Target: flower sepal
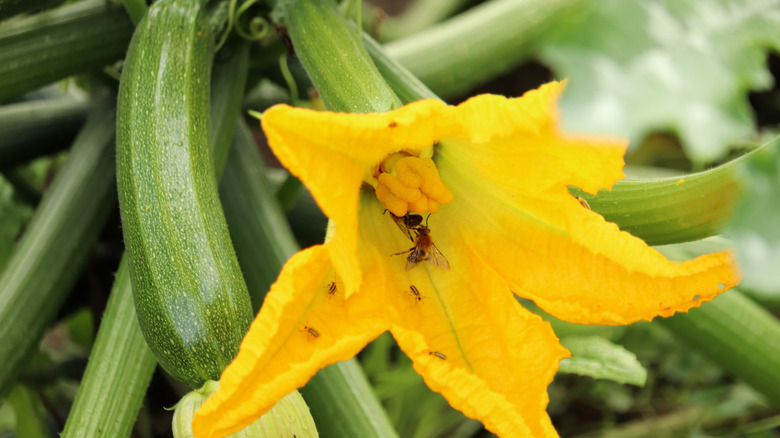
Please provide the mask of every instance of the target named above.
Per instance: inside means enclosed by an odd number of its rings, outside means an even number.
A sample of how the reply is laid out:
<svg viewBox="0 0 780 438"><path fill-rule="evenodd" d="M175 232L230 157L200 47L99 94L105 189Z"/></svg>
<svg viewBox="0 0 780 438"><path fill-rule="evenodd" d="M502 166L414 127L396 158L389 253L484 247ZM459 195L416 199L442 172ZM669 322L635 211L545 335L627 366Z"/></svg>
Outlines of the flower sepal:
<svg viewBox="0 0 780 438"><path fill-rule="evenodd" d="M247 426L243 429L228 436L230 438L277 438L281 437L314 438L319 436L315 425L308 407L299 392L295 390L278 401L270 411ZM173 438L194 438L191 424L196 412L209 396L216 392L219 387L219 382L208 380L200 389L189 392L177 403L172 423Z"/></svg>

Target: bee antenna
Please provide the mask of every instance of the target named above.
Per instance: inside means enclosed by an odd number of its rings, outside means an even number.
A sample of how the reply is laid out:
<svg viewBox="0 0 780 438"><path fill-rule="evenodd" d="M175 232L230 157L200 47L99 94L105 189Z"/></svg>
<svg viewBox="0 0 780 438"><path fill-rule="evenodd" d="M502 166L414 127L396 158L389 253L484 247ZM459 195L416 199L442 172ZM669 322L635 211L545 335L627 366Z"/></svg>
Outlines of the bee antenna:
<svg viewBox="0 0 780 438"><path fill-rule="evenodd" d="M428 227L428 221L431 215L431 214L430 212L426 218L426 227Z"/></svg>

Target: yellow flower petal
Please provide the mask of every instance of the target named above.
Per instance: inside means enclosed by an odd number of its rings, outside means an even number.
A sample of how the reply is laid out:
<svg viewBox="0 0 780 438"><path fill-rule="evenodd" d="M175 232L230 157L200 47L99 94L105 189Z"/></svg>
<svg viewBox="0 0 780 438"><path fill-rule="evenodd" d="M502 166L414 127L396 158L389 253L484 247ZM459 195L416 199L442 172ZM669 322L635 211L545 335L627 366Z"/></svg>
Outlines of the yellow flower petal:
<svg viewBox="0 0 780 438"><path fill-rule="evenodd" d="M282 397L305 384L318 370L329 364L351 358L371 340L388 328L382 320L383 310L373 301L356 296L347 302L329 258L328 252L323 246L317 246L298 253L290 259L268 294L261 310L243 341L238 355L222 374L219 390L205 402L193 421L193 431L198 438L223 436L241 429L266 412Z"/></svg>
<svg viewBox="0 0 780 438"><path fill-rule="evenodd" d="M407 271L404 257L391 255L409 247L408 237L398 231L392 221L380 214L381 205L368 194L361 204L361 246L366 252L361 258L365 272L371 272L389 286L383 293L387 301L388 316L394 322L391 331L402 349L412 360L415 368L433 390L442 393L451 405L468 416L482 421L489 430L502 436L557 437L545 411L548 400L546 389L554 375L560 359L569 355L545 321L522 308L513 297L505 282L480 260L460 248L457 241L439 237L436 232L445 228L451 218L443 213L430 218L434 239L453 267L449 272L424 262Z"/></svg>
<svg viewBox="0 0 780 438"><path fill-rule="evenodd" d="M624 177L622 170L624 164L623 157L627 141L572 139L562 136L558 126L555 109L555 100L563 87L558 83L551 83L525 94L522 98L510 99L501 96L483 95L472 98L455 108L455 115L462 130L460 136L452 140L443 140L440 150L456 153L460 161L467 161L473 169L474 174L457 176L476 180L486 174L492 180L526 193L539 193L551 188L559 189L566 185L572 185L594 194L600 189L607 188ZM448 176L443 175L444 181L449 185ZM441 157L435 157L437 164Z"/></svg>
<svg viewBox="0 0 780 438"><path fill-rule="evenodd" d="M355 114L320 112L279 105L267 110L262 116L262 125L272 149L283 165L304 182L325 214L334 222L335 232L328 246L333 263L344 284L348 297L360 286L361 276L356 258L358 196L366 170L378 164L389 154L403 150L418 152L430 147L439 137L438 121L442 114L450 110L442 101L428 100L414 103L392 112L381 114Z"/></svg>
<svg viewBox="0 0 780 438"><path fill-rule="evenodd" d="M667 316L696 307L738 284L740 277L730 250L704 255L688 261L677 263L669 260L639 239L618 229L617 225L605 221L601 216L579 206L576 200L567 202L570 234L570 242L564 242L551 257L558 259L558 263L550 266L531 281L515 282L519 294L532 299L549 313L572 322L595 324L625 324L640 320L650 320L656 316ZM549 283L554 277L555 285L541 287L545 280ZM562 273L556 268L566 267Z"/></svg>
<svg viewBox="0 0 780 438"><path fill-rule="evenodd" d="M457 210L447 228L475 231L461 235L465 251L477 252L509 282L515 293L533 300L546 311L566 321L595 324L622 324L668 315L694 307L738 283L738 274L729 255L724 253L708 255L682 264L673 263L639 239L632 236L585 207L567 191L566 186L576 184L591 192L609 186L621 176L622 145L563 138L554 131L542 128L535 130L519 130L495 141L483 136L484 143L475 146L462 140L443 139L436 161L445 181L458 196L454 203L441 211Z"/></svg>

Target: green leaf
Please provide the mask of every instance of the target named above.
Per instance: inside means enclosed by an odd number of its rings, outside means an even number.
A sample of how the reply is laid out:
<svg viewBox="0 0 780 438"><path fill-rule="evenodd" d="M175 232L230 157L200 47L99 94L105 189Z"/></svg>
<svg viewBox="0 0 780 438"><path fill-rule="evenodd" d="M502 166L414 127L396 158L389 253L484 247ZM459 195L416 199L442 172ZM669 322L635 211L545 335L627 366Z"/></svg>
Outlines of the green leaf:
<svg viewBox="0 0 780 438"><path fill-rule="evenodd" d="M561 361L559 371L563 373L569 373L593 377L593 378L610 380L620 383L627 383L640 386L644 386L647 376L646 370L638 361L633 353L601 337L595 336L569 336L561 339L561 343L572 352L572 357Z"/></svg>
<svg viewBox="0 0 780 438"><path fill-rule="evenodd" d="M569 28L567 34L546 46L541 53L542 58L562 77L570 76L569 88L560 103L568 130L627 135L635 145L647 133L656 130L673 130L679 134L687 154L696 163L707 163L723 157L729 144L752 134L754 123L746 92L770 87L772 79L765 65L767 47L780 48L780 3L776 0L722 0L702 2L694 0L645 0L637 1L608 0L594 2L591 14Z"/></svg>
<svg viewBox="0 0 780 438"><path fill-rule="evenodd" d="M744 183L742 197L737 204L730 222L725 232L735 243L738 263L743 274L742 287L780 298L780 254L780 205L777 201L780 197L780 140L776 139L772 145L756 152L741 164L740 173Z"/></svg>

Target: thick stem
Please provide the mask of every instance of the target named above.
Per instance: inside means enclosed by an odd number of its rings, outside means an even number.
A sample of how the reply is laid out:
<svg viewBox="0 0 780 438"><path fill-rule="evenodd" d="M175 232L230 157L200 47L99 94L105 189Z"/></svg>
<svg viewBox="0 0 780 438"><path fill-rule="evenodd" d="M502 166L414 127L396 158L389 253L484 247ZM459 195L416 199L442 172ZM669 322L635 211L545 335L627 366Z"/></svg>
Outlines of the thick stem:
<svg viewBox="0 0 780 438"><path fill-rule="evenodd" d="M776 406L780 406L780 336L780 321L770 313L736 290L731 290L699 308L657 321L673 332L675 336L710 358L727 371L749 384Z"/></svg>
<svg viewBox="0 0 780 438"><path fill-rule="evenodd" d="M493 0L475 7L438 25L386 45L387 53L402 64L437 94L445 98L464 92L489 79L505 72L529 57L544 33L549 31L559 21L579 12L588 4L582 0Z"/></svg>
<svg viewBox="0 0 780 438"><path fill-rule="evenodd" d="M100 68L123 57L131 37L133 26L126 13L120 6L108 4L102 1L85 1L10 22L0 27L0 101L10 98L74 74Z"/></svg>
<svg viewBox="0 0 780 438"><path fill-rule="evenodd" d="M122 258L111 293L89 361L61 437L113 436L117 437L130 435L157 361L147 345L137 320L126 258Z"/></svg>
<svg viewBox="0 0 780 438"><path fill-rule="evenodd" d="M35 349L46 326L51 323L87 258L107 217L113 209L116 197L114 170L114 114L108 101L97 107L76 140L67 160L51 185L0 278L0 343L0 397L8 391L30 355Z"/></svg>

